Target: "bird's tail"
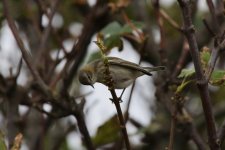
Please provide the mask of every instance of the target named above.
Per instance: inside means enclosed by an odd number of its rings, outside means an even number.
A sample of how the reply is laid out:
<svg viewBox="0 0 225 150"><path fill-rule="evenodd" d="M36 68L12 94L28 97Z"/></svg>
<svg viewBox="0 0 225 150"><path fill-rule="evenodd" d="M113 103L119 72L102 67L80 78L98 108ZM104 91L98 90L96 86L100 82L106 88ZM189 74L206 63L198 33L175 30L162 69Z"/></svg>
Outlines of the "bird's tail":
<svg viewBox="0 0 225 150"><path fill-rule="evenodd" d="M164 66L158 66L156 67L143 67L143 68L146 72L142 72L148 75L152 75L151 72L164 70L167 68ZM149 73L146 73L147 71Z"/></svg>

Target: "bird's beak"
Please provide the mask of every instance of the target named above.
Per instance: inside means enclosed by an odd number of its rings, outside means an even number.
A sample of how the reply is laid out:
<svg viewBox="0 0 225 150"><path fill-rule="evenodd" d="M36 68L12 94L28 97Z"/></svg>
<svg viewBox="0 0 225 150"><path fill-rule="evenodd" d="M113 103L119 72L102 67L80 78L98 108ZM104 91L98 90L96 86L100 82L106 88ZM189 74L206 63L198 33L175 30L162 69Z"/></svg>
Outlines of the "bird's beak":
<svg viewBox="0 0 225 150"><path fill-rule="evenodd" d="M93 88L94 88L94 85L93 84L89 85Z"/></svg>

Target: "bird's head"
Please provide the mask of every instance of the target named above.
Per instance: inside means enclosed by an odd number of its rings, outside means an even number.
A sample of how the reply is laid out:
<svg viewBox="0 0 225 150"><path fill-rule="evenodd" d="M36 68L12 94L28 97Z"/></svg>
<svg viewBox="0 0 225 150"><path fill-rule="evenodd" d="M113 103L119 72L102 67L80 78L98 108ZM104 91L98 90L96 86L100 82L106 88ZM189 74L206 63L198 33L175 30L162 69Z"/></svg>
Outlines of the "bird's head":
<svg viewBox="0 0 225 150"><path fill-rule="evenodd" d="M82 68L79 72L79 76L78 74L79 77L79 80L81 84L85 85L89 85L93 87L94 88L93 84L95 83L97 79L94 72L92 68L88 67L86 67Z"/></svg>

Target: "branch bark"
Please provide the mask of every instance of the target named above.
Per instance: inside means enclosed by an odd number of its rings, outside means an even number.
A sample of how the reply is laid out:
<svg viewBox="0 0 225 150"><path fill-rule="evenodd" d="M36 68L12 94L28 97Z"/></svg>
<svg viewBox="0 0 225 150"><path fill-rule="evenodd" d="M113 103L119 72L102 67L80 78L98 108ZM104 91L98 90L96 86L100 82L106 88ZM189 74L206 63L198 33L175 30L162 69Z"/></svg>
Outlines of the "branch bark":
<svg viewBox="0 0 225 150"><path fill-rule="evenodd" d="M95 6L90 12L86 19L84 23L84 27L82 31L82 35L79 38L77 43L73 48L70 54L69 62L75 59L73 58L76 57L76 58L64 81L63 90L64 88L64 90L69 88L72 82L72 80L76 73L87 51L87 48L94 33L98 31L108 23L110 17L109 14L109 9L107 3L103 1L99 1Z"/></svg>
<svg viewBox="0 0 225 150"><path fill-rule="evenodd" d="M205 116L207 129L208 133L208 139L211 150L220 150L219 145L217 142L217 137L215 123L215 119L213 114L211 100L208 89L208 83L202 69L199 55L199 51L195 34L194 26L192 22L191 17L190 1L186 0L178 0L183 15L184 29L184 33L188 41L190 47L190 51L193 61L195 69L197 81L197 84L199 91Z"/></svg>
<svg viewBox="0 0 225 150"><path fill-rule="evenodd" d="M35 80L36 78L37 82L42 89L45 94L48 95L49 95L49 89L47 85L44 82L40 76L38 72L34 66L32 62L32 60L33 60L31 56L28 52L28 51L25 47L23 42L19 35L19 32L15 24L13 19L10 14L8 1L7 0L3 0L4 15L5 15L8 22L8 24L11 30L18 45L21 51L23 59L24 59L30 71L34 78Z"/></svg>

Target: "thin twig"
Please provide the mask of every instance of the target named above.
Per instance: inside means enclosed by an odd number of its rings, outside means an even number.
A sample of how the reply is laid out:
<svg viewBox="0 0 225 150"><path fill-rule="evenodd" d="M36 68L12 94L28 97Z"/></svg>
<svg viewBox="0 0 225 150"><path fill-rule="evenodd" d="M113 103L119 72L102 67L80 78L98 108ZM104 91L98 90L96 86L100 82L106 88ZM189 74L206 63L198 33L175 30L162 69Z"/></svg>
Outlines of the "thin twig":
<svg viewBox="0 0 225 150"><path fill-rule="evenodd" d="M89 133L87 127L84 117L83 112L80 110L76 111L72 114L75 116L75 117L77 121L78 127L80 131L81 132L83 137L82 137L84 140L86 146L88 150L95 150L95 148L93 144Z"/></svg>
<svg viewBox="0 0 225 150"><path fill-rule="evenodd" d="M128 17L126 13L123 11L122 12L123 17L126 22L131 28L131 29L137 33L138 34L139 42L143 42L145 39L145 37L143 33L137 29L137 28L131 21Z"/></svg>
<svg viewBox="0 0 225 150"><path fill-rule="evenodd" d="M19 32L10 14L9 9L9 5L7 0L3 0L4 14L5 15L8 22L10 28L20 49L22 54L22 56L26 63L31 73L36 80L39 85L42 89L45 94L48 95L49 95L49 89L40 76L38 72L34 66L32 62L33 59L32 59L30 54L29 54L27 49L26 49L22 40L19 35Z"/></svg>
<svg viewBox="0 0 225 150"><path fill-rule="evenodd" d="M211 76L216 64L217 59L219 58L219 54L225 50L225 39L223 39L222 43L218 44L220 45L218 46L217 47L212 49L212 53L210 58L209 63L208 69L206 73L207 77L207 79L206 77L207 81L209 81Z"/></svg>
<svg viewBox="0 0 225 150"><path fill-rule="evenodd" d="M206 77L207 81L209 81L211 77L211 75L213 71L216 64L216 62L218 58L220 53L224 51L225 51L225 37L222 42L216 47L212 49L211 57L210 58L208 68L206 73Z"/></svg>
<svg viewBox="0 0 225 150"><path fill-rule="evenodd" d="M51 12L48 18L48 25L44 31L43 35L41 37L40 45L38 49L38 52L36 58L35 65L40 62L40 60L43 56L45 52L49 52L47 51L46 50L46 45L50 34L52 29L52 21L57 7L59 3L59 0L55 0L55 2L54 0L51 8Z"/></svg>
<svg viewBox="0 0 225 150"><path fill-rule="evenodd" d="M126 124L125 126L125 121L120 105L121 100L116 94L114 86L114 82L109 69L109 63L107 57L105 57L106 48L102 41L101 36L97 36L97 41L95 42L98 47L100 48L102 55L102 57L105 69L104 74L104 78L106 81L106 83L110 92L112 96L112 99L111 99L115 106L117 111L117 115L119 119L120 127L124 140L127 150L129 150L131 149L130 146L129 138L127 133Z"/></svg>
<svg viewBox="0 0 225 150"><path fill-rule="evenodd" d="M138 63L140 66L141 62L145 48L145 47L147 43L147 39L148 39L144 34L143 32L139 32L139 31L130 20L124 11L123 10L123 15L126 22L132 29L138 33L138 37L137 38L139 39L136 39L140 42L140 46L138 51L140 52L140 58ZM136 84L136 81L134 81L132 85L132 86L128 100L125 116L125 122L127 122L129 118L129 111L132 98L134 88Z"/></svg>
<svg viewBox="0 0 225 150"><path fill-rule="evenodd" d="M214 5L212 1L213 0L207 0L207 4L209 8L212 18L214 24L213 25L215 31L218 32L219 30L219 24L216 14Z"/></svg>
<svg viewBox="0 0 225 150"><path fill-rule="evenodd" d="M168 60L166 56L167 54L165 50L165 32L163 27L164 23L162 18L160 14L160 11L159 0L154 0L152 1L155 11L156 18L157 20L157 24L159 28L160 34L160 42L159 47L160 45L159 51L161 63L164 65L166 65Z"/></svg>
<svg viewBox="0 0 225 150"><path fill-rule="evenodd" d="M194 143L196 144L199 150L206 150L207 148L206 144L202 139L197 131L195 126L194 126L193 122L191 122L187 125L189 126L190 130L189 134Z"/></svg>
<svg viewBox="0 0 225 150"><path fill-rule="evenodd" d="M35 32L33 33L36 33L35 38L40 39L41 33L39 26L39 22L37 18L36 20L35 14L33 8L32 2L28 0L24 0L26 1L22 0L24 1L28 16L27 14L27 16L31 21L33 28L32 28Z"/></svg>
<svg viewBox="0 0 225 150"><path fill-rule="evenodd" d="M134 89L135 85L136 85L136 81L134 81L131 88L130 93L127 104L125 114L125 122L127 122L129 118L129 111L131 102Z"/></svg>
<svg viewBox="0 0 225 150"><path fill-rule="evenodd" d="M53 11L49 13L47 10L47 8L41 0L38 0L36 1L41 11L45 13L45 14L48 18L49 22L48 27L47 26L46 30L44 34L47 34L47 27L48 29L51 24L53 17L53 15L56 10L55 10L58 4L57 4L58 2L53 4L52 8L53 10ZM65 55L67 55L67 52L63 44L61 39L60 38L60 37L57 32L56 29L51 27L51 29L53 33L54 34L57 41L57 42L62 49Z"/></svg>
<svg viewBox="0 0 225 150"><path fill-rule="evenodd" d="M68 67L72 62L72 65L67 75L64 80L63 87L62 85L62 90L67 90L70 86L72 82L73 78L77 72L78 69L87 51L88 44L89 44L92 37L95 32L98 31L104 26L108 23L110 17L109 13L109 9L107 4L106 2L108 1L98 1L94 7L92 9L86 18L84 22L84 26L81 34L78 41L74 46L72 49L71 53L69 55L67 64L69 64ZM91 25L90 23L91 21Z"/></svg>
<svg viewBox="0 0 225 150"><path fill-rule="evenodd" d="M217 141L217 137L215 123L215 119L213 114L211 100L208 89L208 83L205 77L202 69L199 55L199 51L195 34L193 33L195 32L191 17L190 1L184 0L178 0L179 5L180 5L183 16L184 28L184 32L189 44L192 57L195 69L197 81L197 83L201 99L205 117L206 121L206 124L208 133L209 145L212 150L216 150L220 149L218 144Z"/></svg>
<svg viewBox="0 0 225 150"><path fill-rule="evenodd" d="M117 96L115 90L116 89L111 89L110 92L112 96L114 105L116 106L117 114L119 119L121 131L122 131L122 134L124 138L125 143L127 150L130 150L131 149L130 146L129 138L127 132L127 130L125 124L125 119L124 119L122 111L120 105L120 100Z"/></svg>
<svg viewBox="0 0 225 150"><path fill-rule="evenodd" d="M203 19L203 22L206 28L210 34L214 37L216 36L216 35L210 27L209 24L208 24L206 19Z"/></svg>
<svg viewBox="0 0 225 150"><path fill-rule="evenodd" d="M189 46L186 39L185 41L184 39L182 51L178 61L176 65L175 70L173 72L172 77L173 79L177 77L177 76L180 72L183 67L184 67L186 59L187 59L189 52Z"/></svg>
<svg viewBox="0 0 225 150"><path fill-rule="evenodd" d="M21 58L18 65L17 71L15 75L16 80L19 76L21 71L22 65L22 56Z"/></svg>
<svg viewBox="0 0 225 150"><path fill-rule="evenodd" d="M162 17L173 27L180 32L182 32L182 30L176 21L171 18L163 9L159 9L159 12Z"/></svg>

